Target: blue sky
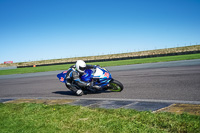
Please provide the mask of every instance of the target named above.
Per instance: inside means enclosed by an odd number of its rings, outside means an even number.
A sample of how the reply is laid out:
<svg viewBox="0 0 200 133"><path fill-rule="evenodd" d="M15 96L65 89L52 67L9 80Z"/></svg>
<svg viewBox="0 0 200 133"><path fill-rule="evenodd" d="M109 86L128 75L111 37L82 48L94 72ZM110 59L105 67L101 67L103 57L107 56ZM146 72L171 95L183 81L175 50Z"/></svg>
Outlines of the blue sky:
<svg viewBox="0 0 200 133"><path fill-rule="evenodd" d="M200 0L0 0L0 63L7 61L12 61L17 62L64 58L118 53L139 51L146 50L183 46L200 44Z"/></svg>

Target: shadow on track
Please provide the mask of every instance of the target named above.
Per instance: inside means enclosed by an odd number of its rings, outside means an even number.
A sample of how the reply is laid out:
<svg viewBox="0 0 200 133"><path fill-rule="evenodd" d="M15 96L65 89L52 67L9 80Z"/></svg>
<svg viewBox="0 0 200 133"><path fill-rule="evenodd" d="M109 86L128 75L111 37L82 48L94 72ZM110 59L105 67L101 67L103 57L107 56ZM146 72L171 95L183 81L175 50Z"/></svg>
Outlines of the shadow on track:
<svg viewBox="0 0 200 133"><path fill-rule="evenodd" d="M74 92L70 91L56 91L51 93L57 94L64 95L76 96Z"/></svg>
<svg viewBox="0 0 200 133"><path fill-rule="evenodd" d="M64 95L77 96L74 92L70 91L56 91L51 93L57 94ZM91 94L95 94L108 93L112 93L109 91L102 91L96 92L84 91L84 95Z"/></svg>

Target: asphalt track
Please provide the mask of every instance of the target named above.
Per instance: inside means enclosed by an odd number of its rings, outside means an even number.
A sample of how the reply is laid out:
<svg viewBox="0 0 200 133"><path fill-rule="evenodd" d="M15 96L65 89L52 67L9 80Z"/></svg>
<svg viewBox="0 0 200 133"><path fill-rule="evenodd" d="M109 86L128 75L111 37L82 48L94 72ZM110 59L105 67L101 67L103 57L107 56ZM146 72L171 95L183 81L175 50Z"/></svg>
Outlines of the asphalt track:
<svg viewBox="0 0 200 133"><path fill-rule="evenodd" d="M187 103L200 104L200 60L199 59L195 60L177 61L170 62L154 63L131 65L111 67L106 67L111 73L114 79L120 80L124 86L124 90L121 92L104 92L96 94L89 94L81 96L75 96L72 92L67 89L63 83L59 82L56 76L61 71L47 72L27 74L23 74L11 75L0 76L0 99L20 99L24 98L51 99L78 99L105 100L132 101L155 102L178 103Z"/></svg>

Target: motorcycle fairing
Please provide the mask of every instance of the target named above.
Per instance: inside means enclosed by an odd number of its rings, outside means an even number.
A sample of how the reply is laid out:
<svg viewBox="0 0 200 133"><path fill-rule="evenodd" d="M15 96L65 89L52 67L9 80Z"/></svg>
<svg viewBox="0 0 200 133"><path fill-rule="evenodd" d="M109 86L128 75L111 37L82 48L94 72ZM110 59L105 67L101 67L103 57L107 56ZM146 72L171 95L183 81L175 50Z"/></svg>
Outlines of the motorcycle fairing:
<svg viewBox="0 0 200 133"><path fill-rule="evenodd" d="M97 67L95 72L94 73L93 75L93 71L90 69L85 70L85 74L81 76L81 80L87 82L91 82L93 78L94 84L95 85L97 85L103 87L107 85L112 79L112 77L109 71L104 68Z"/></svg>
<svg viewBox="0 0 200 133"><path fill-rule="evenodd" d="M91 69L86 69L84 75L83 75L80 77L82 81L89 82L93 81L92 80L93 74L92 76L93 72Z"/></svg>
<svg viewBox="0 0 200 133"><path fill-rule="evenodd" d="M67 71L65 71L63 72L58 74L57 76L59 79L59 81L65 83L65 79L66 77Z"/></svg>

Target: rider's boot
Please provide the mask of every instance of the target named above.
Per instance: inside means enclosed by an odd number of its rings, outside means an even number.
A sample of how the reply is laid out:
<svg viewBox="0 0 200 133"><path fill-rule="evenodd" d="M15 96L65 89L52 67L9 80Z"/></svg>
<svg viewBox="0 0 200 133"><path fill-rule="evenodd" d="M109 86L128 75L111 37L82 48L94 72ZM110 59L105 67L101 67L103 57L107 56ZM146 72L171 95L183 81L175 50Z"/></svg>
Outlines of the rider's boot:
<svg viewBox="0 0 200 133"><path fill-rule="evenodd" d="M82 90L80 89L76 89L78 88L74 86L69 83L66 83L67 88L76 93L76 95L81 96L84 94Z"/></svg>
<svg viewBox="0 0 200 133"><path fill-rule="evenodd" d="M78 96L82 96L83 95L83 91L81 90L77 90L76 93Z"/></svg>

